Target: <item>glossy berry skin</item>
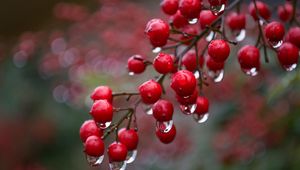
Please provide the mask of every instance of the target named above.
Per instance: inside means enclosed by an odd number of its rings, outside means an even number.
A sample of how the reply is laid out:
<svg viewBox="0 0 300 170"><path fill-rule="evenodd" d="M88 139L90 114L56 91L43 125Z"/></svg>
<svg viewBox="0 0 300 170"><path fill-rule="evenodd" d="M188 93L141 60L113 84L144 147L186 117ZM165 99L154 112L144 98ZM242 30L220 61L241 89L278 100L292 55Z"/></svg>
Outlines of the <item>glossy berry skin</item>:
<svg viewBox="0 0 300 170"><path fill-rule="evenodd" d="M96 101L95 101L91 108L90 113L94 120L98 123L103 123L110 122L112 121L113 113L113 108L111 104L106 100L98 100Z"/></svg>
<svg viewBox="0 0 300 170"><path fill-rule="evenodd" d="M146 104L152 104L159 100L161 96L162 92L162 88L161 88L160 84L153 80L150 80L143 83L143 84L139 86L139 92L141 96L142 101Z"/></svg>
<svg viewBox="0 0 300 170"><path fill-rule="evenodd" d="M124 143L117 142L113 142L113 143L109 145L108 150L109 162L122 162L126 160L127 155L128 151L126 145L122 144Z"/></svg>
<svg viewBox="0 0 300 170"><path fill-rule="evenodd" d="M144 62L144 58L140 55L135 55L131 56L128 60L127 65L129 72L132 72L136 74L139 74L145 71L146 67L146 64Z"/></svg>
<svg viewBox="0 0 300 170"><path fill-rule="evenodd" d="M208 0L209 4L212 6L219 6L223 4L226 4L227 2L227 0Z"/></svg>
<svg viewBox="0 0 300 170"><path fill-rule="evenodd" d="M167 23L160 19L153 19L149 21L146 26L145 32L149 39L151 44L155 47L161 47L165 45L166 44L170 33L169 34L170 30L169 26Z"/></svg>
<svg viewBox="0 0 300 170"><path fill-rule="evenodd" d="M215 62L209 55L207 58L206 64L207 68L211 71L215 71L213 72L219 71L224 69L224 62Z"/></svg>
<svg viewBox="0 0 300 170"><path fill-rule="evenodd" d="M238 60L242 69L250 69L255 68L259 69L260 65L260 53L258 49L255 46L247 45L243 47L238 51Z"/></svg>
<svg viewBox="0 0 300 170"><path fill-rule="evenodd" d="M118 135L119 142L125 145L126 146L128 151L132 151L136 149L138 144L139 139L138 136L137 132L133 129L129 129L123 128L119 130Z"/></svg>
<svg viewBox="0 0 300 170"><path fill-rule="evenodd" d="M170 143L175 139L176 133L176 129L174 125L173 125L169 132L167 133L162 132L160 129L156 129L156 135L161 142L165 144L169 144Z"/></svg>
<svg viewBox="0 0 300 170"><path fill-rule="evenodd" d="M288 42L285 43L284 42L278 50L277 53L278 59L280 63L283 67L288 67L294 64L296 64L298 63L299 53L299 49L294 45Z"/></svg>
<svg viewBox="0 0 300 170"><path fill-rule="evenodd" d="M197 59L195 51L191 51L187 52L183 57L182 60L182 64L186 69L187 70L193 72L197 69ZM202 68L204 63L204 59L203 56L199 56L199 64L200 68Z"/></svg>
<svg viewBox="0 0 300 170"><path fill-rule="evenodd" d="M98 157L102 156L104 152L104 143L102 139L100 137L96 136L91 136L87 138L84 144L84 151L87 155L91 156Z"/></svg>
<svg viewBox="0 0 300 170"><path fill-rule="evenodd" d="M87 120L81 125L79 133L80 135L80 139L81 137L82 142L85 142L88 137L90 136L94 136L101 137L103 134L102 130L97 126L94 120Z"/></svg>
<svg viewBox="0 0 300 170"><path fill-rule="evenodd" d="M260 1L256 1L256 4L259 16L266 20L269 20L271 16L271 13L269 7L264 3ZM252 2L249 6L249 12L252 17L256 20L258 20L258 16L256 15L256 11L254 3Z"/></svg>
<svg viewBox="0 0 300 170"><path fill-rule="evenodd" d="M295 45L299 48L300 48L300 27L293 27L292 29L291 27L287 34L286 38L286 42L287 41Z"/></svg>
<svg viewBox="0 0 300 170"><path fill-rule="evenodd" d="M244 14L239 14L236 12L232 12L227 16L226 17L226 23L232 31L233 30L240 30L245 29L246 25L246 18Z"/></svg>
<svg viewBox="0 0 300 170"><path fill-rule="evenodd" d="M211 10L202 10L200 13L199 18L199 22L201 29L205 29L207 27L205 26L210 26L217 18L218 17L214 15Z"/></svg>
<svg viewBox="0 0 300 170"><path fill-rule="evenodd" d="M174 64L174 62L172 56L168 54L164 53L159 53L155 58L153 62L153 66L158 73L165 74L169 73L173 70Z"/></svg>
<svg viewBox="0 0 300 170"><path fill-rule="evenodd" d="M218 39L220 40L212 40L208 46L208 53L214 61L219 62L225 62L225 61L228 57L230 53L230 48L227 42L224 40Z"/></svg>
<svg viewBox="0 0 300 170"><path fill-rule="evenodd" d="M198 96L196 103L197 105L195 112L195 113L199 115L203 115L207 113L208 113L209 109L209 101L206 97L202 96Z"/></svg>
<svg viewBox="0 0 300 170"><path fill-rule="evenodd" d="M170 85L171 87L176 93L177 94L181 96L190 96L194 91L196 87L196 81L195 77L193 73L187 70L180 70L173 75L171 79L171 83Z"/></svg>
<svg viewBox="0 0 300 170"><path fill-rule="evenodd" d="M103 99L101 100L106 100L110 102L111 104L112 100L112 92L111 88L110 88L107 86L99 86L95 88L91 95L92 96L90 96L93 101L99 100Z"/></svg>
<svg viewBox="0 0 300 170"><path fill-rule="evenodd" d="M198 96L198 91L199 90L195 89L192 95L188 96L189 97L184 97L176 94L176 98L178 102L182 105L188 105L195 104Z"/></svg>
<svg viewBox="0 0 300 170"><path fill-rule="evenodd" d="M273 21L275 22L268 23L265 28L265 30L264 28L266 38L271 42L277 42L282 40L284 36L285 32L285 28L284 28L283 24L282 24L279 22Z"/></svg>
<svg viewBox="0 0 300 170"><path fill-rule="evenodd" d="M189 24L187 19L183 16L179 10L175 13L177 14L172 15L170 18L170 20L173 24L175 28L182 28L188 25Z"/></svg>
<svg viewBox="0 0 300 170"><path fill-rule="evenodd" d="M201 10L201 0L180 0L179 7L179 9L182 15L188 19L191 19L198 18L199 14Z"/></svg>
<svg viewBox="0 0 300 170"><path fill-rule="evenodd" d="M166 100L160 99L152 106L153 114L154 117L157 121L162 122L168 121L172 120L173 112L174 112L174 108L172 103Z"/></svg>
<svg viewBox="0 0 300 170"><path fill-rule="evenodd" d="M172 15L176 13L177 12L179 3L178 0L163 0L160 4L161 7L164 13L168 15Z"/></svg>
<svg viewBox="0 0 300 170"><path fill-rule="evenodd" d="M278 6L277 10L278 16L281 21L285 22L289 21L292 17L293 10L293 6L289 3L285 3L284 5Z"/></svg>

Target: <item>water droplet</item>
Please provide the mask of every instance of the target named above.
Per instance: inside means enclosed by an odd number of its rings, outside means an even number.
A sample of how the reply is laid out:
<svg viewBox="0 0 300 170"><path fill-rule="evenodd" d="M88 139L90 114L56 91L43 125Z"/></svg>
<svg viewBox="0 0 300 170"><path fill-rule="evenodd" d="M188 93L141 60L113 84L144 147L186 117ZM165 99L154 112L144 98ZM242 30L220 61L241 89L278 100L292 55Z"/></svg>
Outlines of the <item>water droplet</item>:
<svg viewBox="0 0 300 170"><path fill-rule="evenodd" d="M143 105L145 112L147 115L152 115L153 113L152 106L147 105Z"/></svg>
<svg viewBox="0 0 300 170"><path fill-rule="evenodd" d="M104 123L97 123L97 124L100 129L104 129L108 128L111 124L111 122L108 122Z"/></svg>
<svg viewBox="0 0 300 170"><path fill-rule="evenodd" d="M199 71L197 69L194 73L194 75L196 79L199 79L200 75Z"/></svg>
<svg viewBox="0 0 300 170"><path fill-rule="evenodd" d="M197 114L193 114L193 116L194 120L198 123L203 123L207 121L209 116L209 113L206 113L201 115Z"/></svg>
<svg viewBox="0 0 300 170"><path fill-rule="evenodd" d="M250 76L256 76L258 73L258 69L254 67L250 69L242 69L244 73Z"/></svg>
<svg viewBox="0 0 300 170"><path fill-rule="evenodd" d="M264 23L264 20L260 19L259 22L259 23L262 27Z"/></svg>
<svg viewBox="0 0 300 170"><path fill-rule="evenodd" d="M297 66L296 62L295 64L289 65L287 65L283 66L286 71L290 71L294 70Z"/></svg>
<svg viewBox="0 0 300 170"><path fill-rule="evenodd" d="M97 157L86 155L86 159L89 164L89 165L94 166L99 166L102 162L104 158L104 155L103 155L99 157Z"/></svg>
<svg viewBox="0 0 300 170"><path fill-rule="evenodd" d="M220 70L216 71L211 71L209 72L209 76L213 78L214 82L217 83L222 81L224 77L224 70Z"/></svg>
<svg viewBox="0 0 300 170"><path fill-rule="evenodd" d="M173 125L173 120L171 120L169 121L159 122L158 120L156 123L156 128L158 129L163 133L168 133L171 129Z"/></svg>
<svg viewBox="0 0 300 170"><path fill-rule="evenodd" d="M212 31L211 30L209 34L206 38L206 41L209 42L213 40L215 35L216 34Z"/></svg>
<svg viewBox="0 0 300 170"><path fill-rule="evenodd" d="M197 105L196 104L192 104L190 105L180 105L180 108L183 113L187 115L189 115L195 112Z"/></svg>
<svg viewBox="0 0 300 170"><path fill-rule="evenodd" d="M225 9L225 4L220 4L222 5L212 6L210 8L213 14L217 16L223 13Z"/></svg>
<svg viewBox="0 0 300 170"><path fill-rule="evenodd" d="M275 48L275 49L280 47L283 43L282 39L281 41L276 41L278 42L274 41L276 42L272 41L269 41L273 48Z"/></svg>
<svg viewBox="0 0 300 170"><path fill-rule="evenodd" d="M160 47L156 47L154 48L153 48L152 52L154 53L158 53L163 49Z"/></svg>
<svg viewBox="0 0 300 170"><path fill-rule="evenodd" d="M191 24L196 24L198 22L198 18L194 18L188 21L190 25Z"/></svg>
<svg viewBox="0 0 300 170"><path fill-rule="evenodd" d="M136 74L133 72L129 72L129 74L128 72L129 76L134 76Z"/></svg>
<svg viewBox="0 0 300 170"><path fill-rule="evenodd" d="M244 40L246 36L246 31L247 30L243 29L241 30L237 33L234 35L236 35L235 40L239 42Z"/></svg>
<svg viewBox="0 0 300 170"><path fill-rule="evenodd" d="M126 162L124 161L122 162L110 162L109 164L110 170L125 170L126 166Z"/></svg>
<svg viewBox="0 0 300 170"><path fill-rule="evenodd" d="M136 158L137 154L137 150L132 150L134 151L128 151L128 153L126 159L126 163L129 164L133 162Z"/></svg>

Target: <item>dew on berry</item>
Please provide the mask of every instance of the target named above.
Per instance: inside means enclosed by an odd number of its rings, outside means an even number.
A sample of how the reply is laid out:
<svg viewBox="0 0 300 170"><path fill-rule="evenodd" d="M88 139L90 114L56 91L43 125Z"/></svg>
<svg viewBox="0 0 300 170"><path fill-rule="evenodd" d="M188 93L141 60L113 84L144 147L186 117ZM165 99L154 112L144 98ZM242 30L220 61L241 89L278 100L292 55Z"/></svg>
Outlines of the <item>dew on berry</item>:
<svg viewBox="0 0 300 170"><path fill-rule="evenodd" d="M198 22L198 18L195 18L188 20L188 23L194 25L192 24L196 24Z"/></svg>
<svg viewBox="0 0 300 170"><path fill-rule="evenodd" d="M246 35L246 30L244 29L240 30L238 32L234 33L236 35L235 40L238 42L243 41L245 39Z"/></svg>
<svg viewBox="0 0 300 170"><path fill-rule="evenodd" d="M263 26L265 22L264 20L260 19L259 22L260 25Z"/></svg>
<svg viewBox="0 0 300 170"><path fill-rule="evenodd" d="M104 156L105 155L103 155L99 157L91 156L86 154L86 159L90 166L98 166L103 162Z"/></svg>
<svg viewBox="0 0 300 170"><path fill-rule="evenodd" d="M247 75L252 76L256 76L258 73L258 69L255 67L254 67L250 69L242 69L243 72Z"/></svg>
<svg viewBox="0 0 300 170"><path fill-rule="evenodd" d="M157 53L161 52L162 48L160 47L156 47L152 49L152 52L156 54Z"/></svg>
<svg viewBox="0 0 300 170"><path fill-rule="evenodd" d="M208 73L211 78L213 78L213 81L216 83L221 82L223 80L224 76L224 70L222 69L223 70L213 71L209 71L209 73Z"/></svg>
<svg viewBox="0 0 300 170"><path fill-rule="evenodd" d="M131 150L133 151L128 151L127 157L126 158L126 162L125 160L126 164L130 164L130 163L134 162L134 161L136 158L137 154L137 150Z"/></svg>
<svg viewBox="0 0 300 170"><path fill-rule="evenodd" d="M193 104L189 105L180 105L180 108L183 113L187 115L191 115L192 114L196 111L197 105L198 104Z"/></svg>
<svg viewBox="0 0 300 170"><path fill-rule="evenodd" d="M196 79L199 79L200 75L199 71L197 69L194 73L194 75Z"/></svg>
<svg viewBox="0 0 300 170"><path fill-rule="evenodd" d="M130 76L134 76L136 74L133 72L129 72L128 75Z"/></svg>
<svg viewBox="0 0 300 170"><path fill-rule="evenodd" d="M210 32L206 38L206 41L209 42L213 40L215 36L215 32L214 31L210 31Z"/></svg>
<svg viewBox="0 0 300 170"><path fill-rule="evenodd" d="M281 40L279 41L269 41L273 48L275 48L275 49L280 47L283 43L283 41Z"/></svg>
<svg viewBox="0 0 300 170"><path fill-rule="evenodd" d="M142 104L143 109L147 115L153 115L152 105L150 105Z"/></svg>
<svg viewBox="0 0 300 170"><path fill-rule="evenodd" d="M209 117L209 113L206 113L201 115L194 113L193 116L194 120L198 123L203 123L207 121Z"/></svg>
<svg viewBox="0 0 300 170"><path fill-rule="evenodd" d="M296 70L297 64L293 64L291 65L287 65L283 66L286 71L293 71L295 68Z"/></svg>
<svg viewBox="0 0 300 170"><path fill-rule="evenodd" d="M125 170L126 168L126 161L122 161L120 162L110 162L109 164L110 170Z"/></svg>
<svg viewBox="0 0 300 170"><path fill-rule="evenodd" d="M173 120L169 120L171 121L166 121L162 122L158 121L156 123L156 128L162 132L163 133L168 133L171 129L173 125Z"/></svg>
<svg viewBox="0 0 300 170"><path fill-rule="evenodd" d="M108 128L111 124L113 122L107 122L103 123L97 123L97 124L100 129L104 129Z"/></svg>
<svg viewBox="0 0 300 170"><path fill-rule="evenodd" d="M214 15L218 16L219 15L223 13L225 9L225 4L220 4L222 5L211 6L210 9Z"/></svg>

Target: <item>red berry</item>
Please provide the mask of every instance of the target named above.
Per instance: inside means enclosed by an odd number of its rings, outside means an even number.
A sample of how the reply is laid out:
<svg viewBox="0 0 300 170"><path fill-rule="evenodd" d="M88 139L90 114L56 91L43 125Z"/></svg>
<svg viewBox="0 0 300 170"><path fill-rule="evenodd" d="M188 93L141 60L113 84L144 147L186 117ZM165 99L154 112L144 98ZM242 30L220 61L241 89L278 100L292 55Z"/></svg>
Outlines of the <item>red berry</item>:
<svg viewBox="0 0 300 170"><path fill-rule="evenodd" d="M153 62L153 65L156 71L162 74L166 74L171 72L172 71L174 66L174 62L172 56L168 54L164 53L159 53L155 58Z"/></svg>
<svg viewBox="0 0 300 170"><path fill-rule="evenodd" d="M179 7L179 9L182 15L186 17L187 19L191 19L198 18L199 14L201 10L201 0L180 0Z"/></svg>
<svg viewBox="0 0 300 170"><path fill-rule="evenodd" d="M280 20L284 22L289 21L292 17L293 10L293 6L289 3L285 3L284 5L278 6L277 12L280 19Z"/></svg>
<svg viewBox="0 0 300 170"><path fill-rule="evenodd" d="M91 99L95 101L98 100L106 100L110 102L112 102L112 90L107 86L98 86L93 92L90 97L91 97Z"/></svg>
<svg viewBox="0 0 300 170"><path fill-rule="evenodd" d="M198 96L196 103L197 105L195 112L195 113L199 115L203 115L207 113L208 113L209 109L209 101L206 97L202 96Z"/></svg>
<svg viewBox="0 0 300 170"><path fill-rule="evenodd" d="M256 4L259 16L266 20L270 19L271 15L271 13L268 6L264 3L260 1L256 1ZM254 3L252 2L249 6L249 12L254 19L257 20L258 20L258 16L256 15L256 11Z"/></svg>
<svg viewBox="0 0 300 170"><path fill-rule="evenodd" d="M204 29L207 27L205 26L210 26L217 18L218 17L214 15L211 10L202 10L200 13L199 18L199 22L202 29Z"/></svg>
<svg viewBox="0 0 300 170"><path fill-rule="evenodd" d="M163 0L160 4L163 11L165 13L169 15L172 15L176 13L178 9L178 0Z"/></svg>
<svg viewBox="0 0 300 170"><path fill-rule="evenodd" d="M171 79L171 87L176 93L177 94L181 96L187 96L192 95L196 87L196 79L193 73L187 70L180 70L173 75Z"/></svg>
<svg viewBox="0 0 300 170"><path fill-rule="evenodd" d="M150 80L143 83L143 84L139 86L139 92L141 96L143 102L147 104L152 104L159 100L161 96L162 92L162 88L161 88L160 84L153 80Z"/></svg>
<svg viewBox="0 0 300 170"><path fill-rule="evenodd" d="M181 37L181 41L185 43L183 44L189 45L194 37L195 36L198 34L198 30L194 27L188 26L184 28L182 32L184 33Z"/></svg>
<svg viewBox="0 0 300 170"><path fill-rule="evenodd" d="M103 123L110 122L112 121L113 113L113 108L111 104L106 100L97 100L92 106L91 110L90 111L91 116L92 116L95 121L95 122L99 123Z"/></svg>
<svg viewBox="0 0 300 170"><path fill-rule="evenodd" d="M298 63L299 53L299 49L294 45L288 42L285 43L284 42L278 50L277 53L278 59L281 65L285 68L289 68L291 65L296 64Z"/></svg>
<svg viewBox="0 0 300 170"><path fill-rule="evenodd" d="M183 66L185 66L186 70L193 72L197 69L197 59L195 51L190 51L188 52L183 56L182 61ZM199 56L199 64L200 68L202 68L204 63L204 59L203 56Z"/></svg>
<svg viewBox="0 0 300 170"><path fill-rule="evenodd" d="M260 53L258 49L255 46L247 45L243 47L238 51L238 60L240 64L241 68L246 70L254 68L259 69L260 65Z"/></svg>
<svg viewBox="0 0 300 170"><path fill-rule="evenodd" d="M139 140L137 132L133 129L129 129L123 128L119 130L118 135L119 142L120 142L126 146L128 151L132 151L136 149L138 144L138 140Z"/></svg>
<svg viewBox="0 0 300 170"><path fill-rule="evenodd" d="M176 94L176 98L178 102L182 105L188 105L195 104L198 96L198 91L199 90L195 89L192 95L191 95L187 97L186 96L184 97Z"/></svg>
<svg viewBox="0 0 300 170"><path fill-rule="evenodd" d="M122 144L124 143L117 142L113 142L113 143L109 145L108 150L109 161L112 162L122 162L126 160L127 155L128 151L126 145Z"/></svg>
<svg viewBox="0 0 300 170"><path fill-rule="evenodd" d="M153 19L149 21L146 26L145 32L147 35L151 43L154 47L160 47L166 45L169 35L170 29L168 24L162 20L160 19Z"/></svg>
<svg viewBox="0 0 300 170"><path fill-rule="evenodd" d="M215 62L209 55L207 58L206 64L208 69L215 72L218 71L223 70L224 68L224 62Z"/></svg>
<svg viewBox="0 0 300 170"><path fill-rule="evenodd" d="M84 151L87 155L91 156L98 157L102 156L104 152L104 143L102 139L100 137L96 136L91 136L87 138L84 144Z"/></svg>
<svg viewBox="0 0 300 170"><path fill-rule="evenodd" d="M246 18L244 14L239 14L235 12L231 12L226 18L226 22L230 29L233 30L240 30L245 29L246 23Z"/></svg>
<svg viewBox="0 0 300 170"><path fill-rule="evenodd" d="M219 39L221 40L212 40L208 46L208 53L214 61L223 63L228 57L230 53L230 48L227 42L223 40Z"/></svg>
<svg viewBox="0 0 300 170"><path fill-rule="evenodd" d="M168 121L172 120L173 112L174 111L173 104L170 102L169 101L160 99L152 106L153 114L154 117L157 121L162 122Z"/></svg>
<svg viewBox="0 0 300 170"><path fill-rule="evenodd" d="M300 48L300 27L293 27L292 29L291 27L287 34L286 41L287 41L295 45L299 48Z"/></svg>
<svg viewBox="0 0 300 170"><path fill-rule="evenodd" d="M81 125L80 130L80 137L83 143L84 142L85 142L88 137L91 136L96 136L101 137L103 134L102 130L97 126L94 120L88 120L86 121Z"/></svg>
<svg viewBox="0 0 300 170"><path fill-rule="evenodd" d="M171 22L173 23L174 27L178 28L182 28L189 24L187 19L183 16L179 10L174 15L170 17Z"/></svg>
<svg viewBox="0 0 300 170"><path fill-rule="evenodd" d="M266 25L264 32L265 30L265 35L267 39L271 42L277 42L282 40L284 36L285 30L284 25L279 22L273 21L275 22L268 23L267 26Z"/></svg>
<svg viewBox="0 0 300 170"><path fill-rule="evenodd" d="M176 130L175 125L173 125L169 132L165 133L160 130L161 129L156 129L156 135L162 143L167 144L171 143L175 138L176 134Z"/></svg>
<svg viewBox="0 0 300 170"><path fill-rule="evenodd" d="M223 4L226 4L227 2L227 0L208 0L208 2L209 2L211 6L219 6Z"/></svg>
<svg viewBox="0 0 300 170"><path fill-rule="evenodd" d="M129 71L134 73L137 74L144 72L146 68L146 64L144 62L144 58L140 55L135 55L131 56L128 60L128 69Z"/></svg>

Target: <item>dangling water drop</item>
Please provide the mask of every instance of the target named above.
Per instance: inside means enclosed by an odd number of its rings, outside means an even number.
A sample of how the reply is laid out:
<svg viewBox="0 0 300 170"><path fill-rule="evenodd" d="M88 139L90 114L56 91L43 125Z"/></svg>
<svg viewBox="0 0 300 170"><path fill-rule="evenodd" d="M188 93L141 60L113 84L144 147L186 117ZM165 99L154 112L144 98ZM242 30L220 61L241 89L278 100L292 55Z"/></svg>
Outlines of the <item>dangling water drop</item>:
<svg viewBox="0 0 300 170"><path fill-rule="evenodd" d="M131 150L133 151L128 151L126 159L125 163L126 162L128 164L132 163L136 158L137 154L137 150Z"/></svg>
<svg viewBox="0 0 300 170"><path fill-rule="evenodd" d="M259 23L262 27L264 23L264 20L260 19L259 18Z"/></svg>
<svg viewBox="0 0 300 170"><path fill-rule="evenodd" d="M134 76L136 74L133 72L129 72L129 74L128 72L129 76Z"/></svg>
<svg viewBox="0 0 300 170"><path fill-rule="evenodd" d="M190 25L191 24L195 24L199 21L198 20L197 18L194 18L188 21Z"/></svg>
<svg viewBox="0 0 300 170"><path fill-rule="evenodd" d="M287 65L283 66L286 71L293 71L297 66L296 62L295 64L289 65Z"/></svg>
<svg viewBox="0 0 300 170"><path fill-rule="evenodd" d="M163 49L160 47L156 47L154 48L153 48L152 52L154 53L158 53Z"/></svg>
<svg viewBox="0 0 300 170"><path fill-rule="evenodd" d="M97 123L97 124L100 129L104 129L108 128L111 124L111 122L107 122L103 123Z"/></svg>
<svg viewBox="0 0 300 170"><path fill-rule="evenodd" d="M196 113L194 114L193 115L194 120L198 123L203 123L207 121L209 116L209 113L207 113L200 115Z"/></svg>
<svg viewBox="0 0 300 170"><path fill-rule="evenodd" d="M206 41L209 42L213 40L215 35L216 34L212 31L211 30L209 34L206 38Z"/></svg>
<svg viewBox="0 0 300 170"><path fill-rule="evenodd" d="M158 129L163 133L168 133L171 129L173 125L173 120L171 120L169 121L159 122L158 120L156 123L156 128Z"/></svg>
<svg viewBox="0 0 300 170"><path fill-rule="evenodd" d="M224 70L220 70L216 71L211 71L209 72L209 76L213 78L214 82L217 83L222 81L224 77Z"/></svg>
<svg viewBox="0 0 300 170"><path fill-rule="evenodd" d="M225 4L220 4L222 5L212 6L210 8L213 14L217 16L223 13L225 9Z"/></svg>
<svg viewBox="0 0 300 170"><path fill-rule="evenodd" d="M243 29L241 30L236 34L234 35L236 35L235 40L238 42L243 41L245 39L246 35L246 31L247 30Z"/></svg>
<svg viewBox="0 0 300 170"><path fill-rule="evenodd" d="M146 108L144 109L146 114L148 115L152 115L153 113L152 107L147 105L143 106Z"/></svg>
<svg viewBox="0 0 300 170"><path fill-rule="evenodd" d="M199 71L197 69L194 73L194 75L196 79L199 79L200 75Z"/></svg>
<svg viewBox="0 0 300 170"><path fill-rule="evenodd" d="M126 162L124 161L122 162L110 162L109 164L110 170L125 170L126 168Z"/></svg>
<svg viewBox="0 0 300 170"><path fill-rule="evenodd" d="M102 162L104 158L104 155L103 155L99 157L97 157L86 155L86 159L90 166L99 166Z"/></svg>
<svg viewBox="0 0 300 170"><path fill-rule="evenodd" d="M270 41L269 41L273 48L275 48L275 49L280 47L283 43L282 39L281 41L274 42Z"/></svg>
<svg viewBox="0 0 300 170"><path fill-rule="evenodd" d="M197 105L196 104L192 104L190 105L180 105L180 108L183 113L187 115L189 115L195 112Z"/></svg>
<svg viewBox="0 0 300 170"><path fill-rule="evenodd" d="M250 76L256 76L258 73L258 69L254 67L250 69L242 69L244 73Z"/></svg>

